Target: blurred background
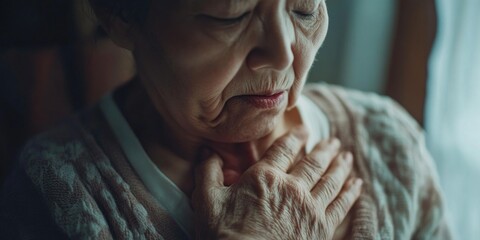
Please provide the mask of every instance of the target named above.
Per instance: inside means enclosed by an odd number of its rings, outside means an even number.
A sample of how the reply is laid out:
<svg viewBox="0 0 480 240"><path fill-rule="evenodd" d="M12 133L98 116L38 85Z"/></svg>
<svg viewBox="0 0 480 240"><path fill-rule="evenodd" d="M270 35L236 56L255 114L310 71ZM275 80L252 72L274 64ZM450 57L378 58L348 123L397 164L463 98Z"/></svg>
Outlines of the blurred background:
<svg viewBox="0 0 480 240"><path fill-rule="evenodd" d="M309 78L310 82L321 81L390 96L401 104L426 130L427 144L436 162L447 203L449 217L456 239L477 239L480 234L480 189L476 184L480 179L480 156L477 152L480 148L480 25L480 0L329 0L330 29L326 41L320 50ZM1 183L14 163L22 146L28 138L53 126L75 112L92 105L107 92L131 78L136 72L130 53L115 46L98 26L92 13L85 4L85 0L3 0L0 9L0 181Z"/></svg>

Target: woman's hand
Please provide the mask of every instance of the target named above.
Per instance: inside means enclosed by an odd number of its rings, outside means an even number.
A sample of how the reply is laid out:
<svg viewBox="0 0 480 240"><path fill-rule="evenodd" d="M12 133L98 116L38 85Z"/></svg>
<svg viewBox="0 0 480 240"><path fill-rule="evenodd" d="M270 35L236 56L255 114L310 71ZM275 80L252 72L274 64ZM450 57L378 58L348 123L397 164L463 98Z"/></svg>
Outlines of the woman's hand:
<svg viewBox="0 0 480 240"><path fill-rule="evenodd" d="M347 181L352 168L352 154L344 152L339 153L340 144L339 140L324 141L318 144L311 153L301 157L301 151L306 141L306 134L304 129L295 129L276 141L266 153L263 159L248 169L242 176L238 182L228 187L223 185L222 160L215 154L201 164L196 173L196 188L193 194L192 203L195 210L195 222L197 238L206 239L216 239L220 238L237 239L331 239L337 227L343 220L349 210L360 195L362 181L358 179L351 179Z"/></svg>

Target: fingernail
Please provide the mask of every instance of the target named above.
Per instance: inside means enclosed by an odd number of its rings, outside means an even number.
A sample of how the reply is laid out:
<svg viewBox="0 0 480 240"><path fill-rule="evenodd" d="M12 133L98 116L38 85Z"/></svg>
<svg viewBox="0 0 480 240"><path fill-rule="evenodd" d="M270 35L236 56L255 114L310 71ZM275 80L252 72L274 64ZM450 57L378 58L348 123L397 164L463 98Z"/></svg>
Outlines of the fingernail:
<svg viewBox="0 0 480 240"><path fill-rule="evenodd" d="M354 183L355 187L359 188L360 187L363 185L363 180L359 178L357 178Z"/></svg>
<svg viewBox="0 0 480 240"><path fill-rule="evenodd" d="M353 159L353 155L349 152L344 152L342 156L346 163L347 162L349 164L351 163Z"/></svg>
<svg viewBox="0 0 480 240"><path fill-rule="evenodd" d="M354 178L350 178L347 183L347 186L352 187L350 186L354 186L355 182L356 179Z"/></svg>
<svg viewBox="0 0 480 240"><path fill-rule="evenodd" d="M333 146L339 146L340 144L340 140L338 138L334 137L335 138L330 139L329 144Z"/></svg>
<svg viewBox="0 0 480 240"><path fill-rule="evenodd" d="M306 131L305 127L304 127L300 125L301 126L298 126L294 127L292 131L295 136L295 137L300 138L301 138L305 137L306 133Z"/></svg>

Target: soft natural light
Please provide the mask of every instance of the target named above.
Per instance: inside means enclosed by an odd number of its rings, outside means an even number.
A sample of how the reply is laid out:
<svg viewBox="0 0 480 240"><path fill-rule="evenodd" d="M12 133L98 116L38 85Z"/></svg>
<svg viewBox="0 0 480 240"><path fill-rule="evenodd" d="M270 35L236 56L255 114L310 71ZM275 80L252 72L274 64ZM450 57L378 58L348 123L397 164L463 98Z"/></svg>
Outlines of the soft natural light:
<svg viewBox="0 0 480 240"><path fill-rule="evenodd" d="M480 180L480 38L480 16L477 12L480 8L480 1L474 0L437 0L437 6L439 22L437 39L433 53L430 60L430 77L428 87L428 94L426 116L427 141L431 152L438 165L442 185L446 196L450 222L454 235L458 239L477 239L480 234L480 188L478 184Z"/></svg>

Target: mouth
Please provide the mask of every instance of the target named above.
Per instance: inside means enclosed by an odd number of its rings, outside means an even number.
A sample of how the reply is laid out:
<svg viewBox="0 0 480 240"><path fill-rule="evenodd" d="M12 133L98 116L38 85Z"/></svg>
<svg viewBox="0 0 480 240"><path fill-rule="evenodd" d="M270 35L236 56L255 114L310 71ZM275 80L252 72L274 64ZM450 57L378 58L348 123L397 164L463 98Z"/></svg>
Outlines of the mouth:
<svg viewBox="0 0 480 240"><path fill-rule="evenodd" d="M249 95L243 95L239 97L242 100L248 103L254 107L256 108L265 109L270 109L279 107L284 100L285 99L286 91L277 91L279 92L261 94Z"/></svg>
<svg viewBox="0 0 480 240"><path fill-rule="evenodd" d="M250 106L256 109L262 110L272 110L279 109L283 106L287 99L288 90L280 90L276 91L261 93L238 95L231 98L227 101L233 101L246 104L246 106ZM215 126L219 124L223 120L225 116L223 114L219 114L212 122L211 126Z"/></svg>

